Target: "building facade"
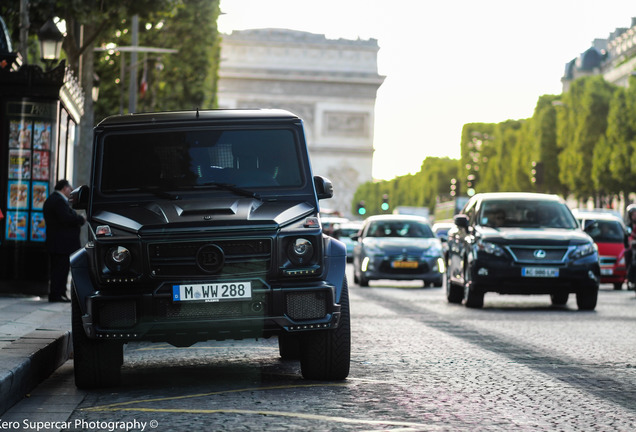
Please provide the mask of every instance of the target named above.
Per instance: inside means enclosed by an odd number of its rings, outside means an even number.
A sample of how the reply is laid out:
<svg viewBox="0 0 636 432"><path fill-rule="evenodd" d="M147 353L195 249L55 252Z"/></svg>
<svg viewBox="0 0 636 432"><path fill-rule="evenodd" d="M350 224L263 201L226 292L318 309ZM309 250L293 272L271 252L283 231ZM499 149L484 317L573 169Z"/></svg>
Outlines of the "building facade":
<svg viewBox="0 0 636 432"><path fill-rule="evenodd" d="M566 64L564 76L562 78L562 92L568 92L571 82L578 78L585 76L602 74L606 81L615 85L627 87L629 78L636 69L636 18L632 18L630 28L617 28L605 39L595 39L591 47L577 57Z"/></svg>
<svg viewBox="0 0 636 432"><path fill-rule="evenodd" d="M377 72L377 55L379 48L376 39L362 40L328 39L323 35L284 29L253 29L233 32L223 36L221 47L221 61L219 70L218 101L219 108L277 108L289 110L304 120L314 175L323 175L334 183L334 198L324 203L324 207L350 217L353 196L359 184L372 180L372 169L375 103L377 91L385 79Z"/></svg>

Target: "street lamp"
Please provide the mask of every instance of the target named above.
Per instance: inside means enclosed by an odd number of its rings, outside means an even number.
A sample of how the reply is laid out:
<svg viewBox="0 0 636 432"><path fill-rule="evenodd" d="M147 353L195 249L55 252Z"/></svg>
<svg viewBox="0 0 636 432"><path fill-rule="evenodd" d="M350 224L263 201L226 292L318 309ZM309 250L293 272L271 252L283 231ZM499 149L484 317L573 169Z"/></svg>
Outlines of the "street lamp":
<svg viewBox="0 0 636 432"><path fill-rule="evenodd" d="M47 65L47 69L59 60L60 56L62 43L64 39L63 35L59 30L51 17L38 31L38 37L40 44L40 48L41 60Z"/></svg>

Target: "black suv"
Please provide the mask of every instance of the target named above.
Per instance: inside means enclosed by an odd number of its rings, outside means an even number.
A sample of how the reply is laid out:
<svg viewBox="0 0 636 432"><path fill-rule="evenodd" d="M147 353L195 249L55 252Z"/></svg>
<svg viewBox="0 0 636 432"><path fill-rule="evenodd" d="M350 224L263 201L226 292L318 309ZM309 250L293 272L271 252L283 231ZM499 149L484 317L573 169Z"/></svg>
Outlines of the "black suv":
<svg viewBox="0 0 636 432"><path fill-rule="evenodd" d="M483 306L485 292L497 292L503 294L549 294L553 305L562 306L566 304L570 293L575 293L579 310L592 310L596 308L600 276L599 259L596 246L590 236L579 229L578 223L563 200L555 195L527 193L487 193L474 195L466 205L461 214L455 216L454 221L456 226L449 231L446 288L447 300L452 303L464 302L467 307L479 308Z"/></svg>
<svg viewBox="0 0 636 432"><path fill-rule="evenodd" d="M72 207L85 210L89 224L89 242L71 257L72 279L72 327L76 386L84 388L112 385L119 381L124 342L133 341L167 342L175 346L189 346L199 341L278 336L281 357L300 359L302 375L307 379L338 380L348 377L350 360L350 323L345 244L323 234L318 216L320 199L331 198L334 190L327 179L312 174L301 118L282 110L199 110L184 112L151 113L109 117L95 127L91 185L78 187L71 196Z"/></svg>

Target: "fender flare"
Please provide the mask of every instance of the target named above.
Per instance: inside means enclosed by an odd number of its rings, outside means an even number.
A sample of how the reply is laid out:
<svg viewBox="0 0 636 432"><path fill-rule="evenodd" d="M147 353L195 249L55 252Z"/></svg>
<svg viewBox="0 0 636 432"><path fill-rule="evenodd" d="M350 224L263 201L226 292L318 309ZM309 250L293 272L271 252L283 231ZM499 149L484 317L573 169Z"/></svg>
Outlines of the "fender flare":
<svg viewBox="0 0 636 432"><path fill-rule="evenodd" d="M86 315L88 313L86 303L86 299L95 292L91 277L90 270L90 264L89 255L85 248L81 248L70 256L70 262L71 272L73 281L71 290L72 289L77 298L82 315Z"/></svg>
<svg viewBox="0 0 636 432"><path fill-rule="evenodd" d="M326 235L323 242L324 246L324 261L326 265L327 271L325 279L336 288L335 299L336 303L340 303L344 281L346 276L346 264L347 266L346 245L342 242Z"/></svg>

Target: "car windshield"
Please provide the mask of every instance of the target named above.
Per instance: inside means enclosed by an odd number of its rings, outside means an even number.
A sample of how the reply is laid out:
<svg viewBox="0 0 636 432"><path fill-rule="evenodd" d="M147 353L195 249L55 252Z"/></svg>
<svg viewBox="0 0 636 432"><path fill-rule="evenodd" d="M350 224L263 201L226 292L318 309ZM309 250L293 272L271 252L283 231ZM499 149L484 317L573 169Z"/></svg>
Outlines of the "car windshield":
<svg viewBox="0 0 636 432"><path fill-rule="evenodd" d="M592 224L586 224L586 231L592 238L595 242L608 243L623 243L624 239L624 232L621 223L617 221L598 220L596 221L590 221Z"/></svg>
<svg viewBox="0 0 636 432"><path fill-rule="evenodd" d="M105 193L118 193L130 191L151 192L155 190L191 190L209 187L218 189L230 186L247 190L259 188L295 187L302 186L303 178L301 164L294 133L290 130L256 129L245 130L192 129L182 130L111 133L105 136L102 146L103 155L100 190Z"/></svg>
<svg viewBox="0 0 636 432"><path fill-rule="evenodd" d="M559 202L547 201L522 200L518 201L486 201L482 203L479 220L479 225L489 226L497 228L516 227L573 229L577 228L577 222L565 204Z"/></svg>
<svg viewBox="0 0 636 432"><path fill-rule="evenodd" d="M370 224L367 235L371 237L394 237L417 238L433 238L434 236L430 226L421 222L404 220L405 221L375 221Z"/></svg>

